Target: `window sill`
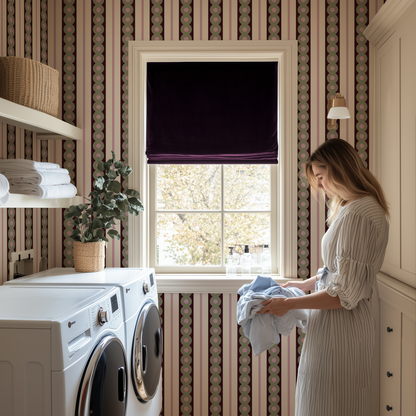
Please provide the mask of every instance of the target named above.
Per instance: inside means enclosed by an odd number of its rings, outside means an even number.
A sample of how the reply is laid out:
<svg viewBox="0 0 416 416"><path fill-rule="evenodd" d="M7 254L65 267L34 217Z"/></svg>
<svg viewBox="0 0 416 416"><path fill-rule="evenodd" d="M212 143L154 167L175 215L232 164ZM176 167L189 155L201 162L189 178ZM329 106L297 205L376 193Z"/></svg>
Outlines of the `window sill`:
<svg viewBox="0 0 416 416"><path fill-rule="evenodd" d="M159 293L237 293L240 287L253 281L257 275L245 276L238 275L234 277L230 277L224 274L166 274L156 273L157 287ZM279 283L283 283L293 279L284 278L276 274L271 276Z"/></svg>

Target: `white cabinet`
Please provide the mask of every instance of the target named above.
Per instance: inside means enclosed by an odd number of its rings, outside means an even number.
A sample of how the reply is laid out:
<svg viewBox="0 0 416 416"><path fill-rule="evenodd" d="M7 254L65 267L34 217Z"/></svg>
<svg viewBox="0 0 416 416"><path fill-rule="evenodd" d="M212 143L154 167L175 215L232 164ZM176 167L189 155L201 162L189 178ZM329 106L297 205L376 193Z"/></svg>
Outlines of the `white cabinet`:
<svg viewBox="0 0 416 416"><path fill-rule="evenodd" d="M9 124L35 132L37 139L44 140L82 140L82 130L50 115L29 108L4 99L0 97L0 122ZM53 199L41 199L32 197L27 195L11 194L9 200L6 204L0 206L0 208L66 208L72 205L83 204L83 197L77 196L71 198Z"/></svg>
<svg viewBox="0 0 416 416"><path fill-rule="evenodd" d="M364 33L371 42L374 53L374 129L371 168L384 189L391 213L390 234L385 261L381 270L385 273L411 286L416 288L416 79L415 75L416 61L416 0L388 0L382 7Z"/></svg>
<svg viewBox="0 0 416 416"><path fill-rule="evenodd" d="M416 416L416 222L416 79L415 75L416 61L416 0L388 0L381 8L364 32L371 45L371 52L374 59L372 82L374 110L370 167L384 189L390 210L390 235L384 263L377 277L381 303L375 308L375 317L378 324L378 341L375 348L373 416ZM379 380L379 390L376 388Z"/></svg>
<svg viewBox="0 0 416 416"><path fill-rule="evenodd" d="M416 393L416 290L380 272L378 276L378 284L380 295L380 372L379 376L380 382L380 416L408 416L416 414L416 403L415 399Z"/></svg>

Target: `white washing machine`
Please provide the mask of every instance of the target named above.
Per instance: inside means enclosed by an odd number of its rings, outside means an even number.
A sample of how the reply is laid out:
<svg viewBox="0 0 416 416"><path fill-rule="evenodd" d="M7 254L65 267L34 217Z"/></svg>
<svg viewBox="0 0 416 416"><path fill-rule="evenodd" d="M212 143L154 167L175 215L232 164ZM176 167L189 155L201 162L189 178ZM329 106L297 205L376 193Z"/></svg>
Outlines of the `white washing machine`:
<svg viewBox="0 0 416 416"><path fill-rule="evenodd" d="M16 279L5 283L5 285L19 286L23 285L40 286L60 285L81 287L93 285L102 286L119 287L121 291L123 312L126 338L124 343L127 356L128 380L128 398L126 416L156 416L160 414L162 403L162 378L161 371L163 348L163 337L158 308L158 295L154 269L124 268L106 268L102 272L92 273L78 273L72 268L55 268L23 278Z"/></svg>
<svg viewBox="0 0 416 416"><path fill-rule="evenodd" d="M95 415L124 416L128 397L127 386L127 359L123 343L125 336L125 329L121 308L121 288L111 287L88 286L82 287L9 285L0 287L0 392L1 414L5 416L78 416Z"/></svg>

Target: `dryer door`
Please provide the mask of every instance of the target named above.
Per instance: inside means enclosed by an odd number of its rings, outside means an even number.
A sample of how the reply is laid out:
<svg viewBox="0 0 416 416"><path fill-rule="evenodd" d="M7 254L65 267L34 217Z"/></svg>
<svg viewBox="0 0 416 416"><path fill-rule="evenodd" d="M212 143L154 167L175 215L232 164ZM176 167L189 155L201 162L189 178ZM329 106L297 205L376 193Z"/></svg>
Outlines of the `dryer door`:
<svg viewBox="0 0 416 416"><path fill-rule="evenodd" d="M84 373L81 386L78 395L76 416L124 416L127 399L127 391L126 356L124 348L120 339L113 335L107 335L97 344L91 356Z"/></svg>
<svg viewBox="0 0 416 416"><path fill-rule="evenodd" d="M156 393L159 382L161 369L163 349L163 336L160 321L159 311L155 303L149 302L144 305L138 317L133 341L132 354L132 380L137 398L142 402L146 402L152 399Z"/></svg>

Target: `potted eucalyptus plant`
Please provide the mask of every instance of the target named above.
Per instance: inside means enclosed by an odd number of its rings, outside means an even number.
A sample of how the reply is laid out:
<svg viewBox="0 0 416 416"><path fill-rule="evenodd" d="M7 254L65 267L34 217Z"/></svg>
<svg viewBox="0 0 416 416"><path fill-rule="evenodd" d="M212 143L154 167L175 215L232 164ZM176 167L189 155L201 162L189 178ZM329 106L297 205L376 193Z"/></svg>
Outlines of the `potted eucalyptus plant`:
<svg viewBox="0 0 416 416"><path fill-rule="evenodd" d="M65 212L64 218L71 221L74 227L71 237L74 241L74 262L75 270L79 272L92 272L104 270L105 260L105 247L108 242L108 237L119 240L121 235L113 226L119 221L125 219L127 213L137 216L143 208L139 193L131 188L123 192L120 181L121 177L126 178L132 171L131 167L121 161L116 161L115 152L111 151L113 157L106 162L98 161L97 167L101 175L93 182L93 188L87 199L88 203L70 206Z"/></svg>

